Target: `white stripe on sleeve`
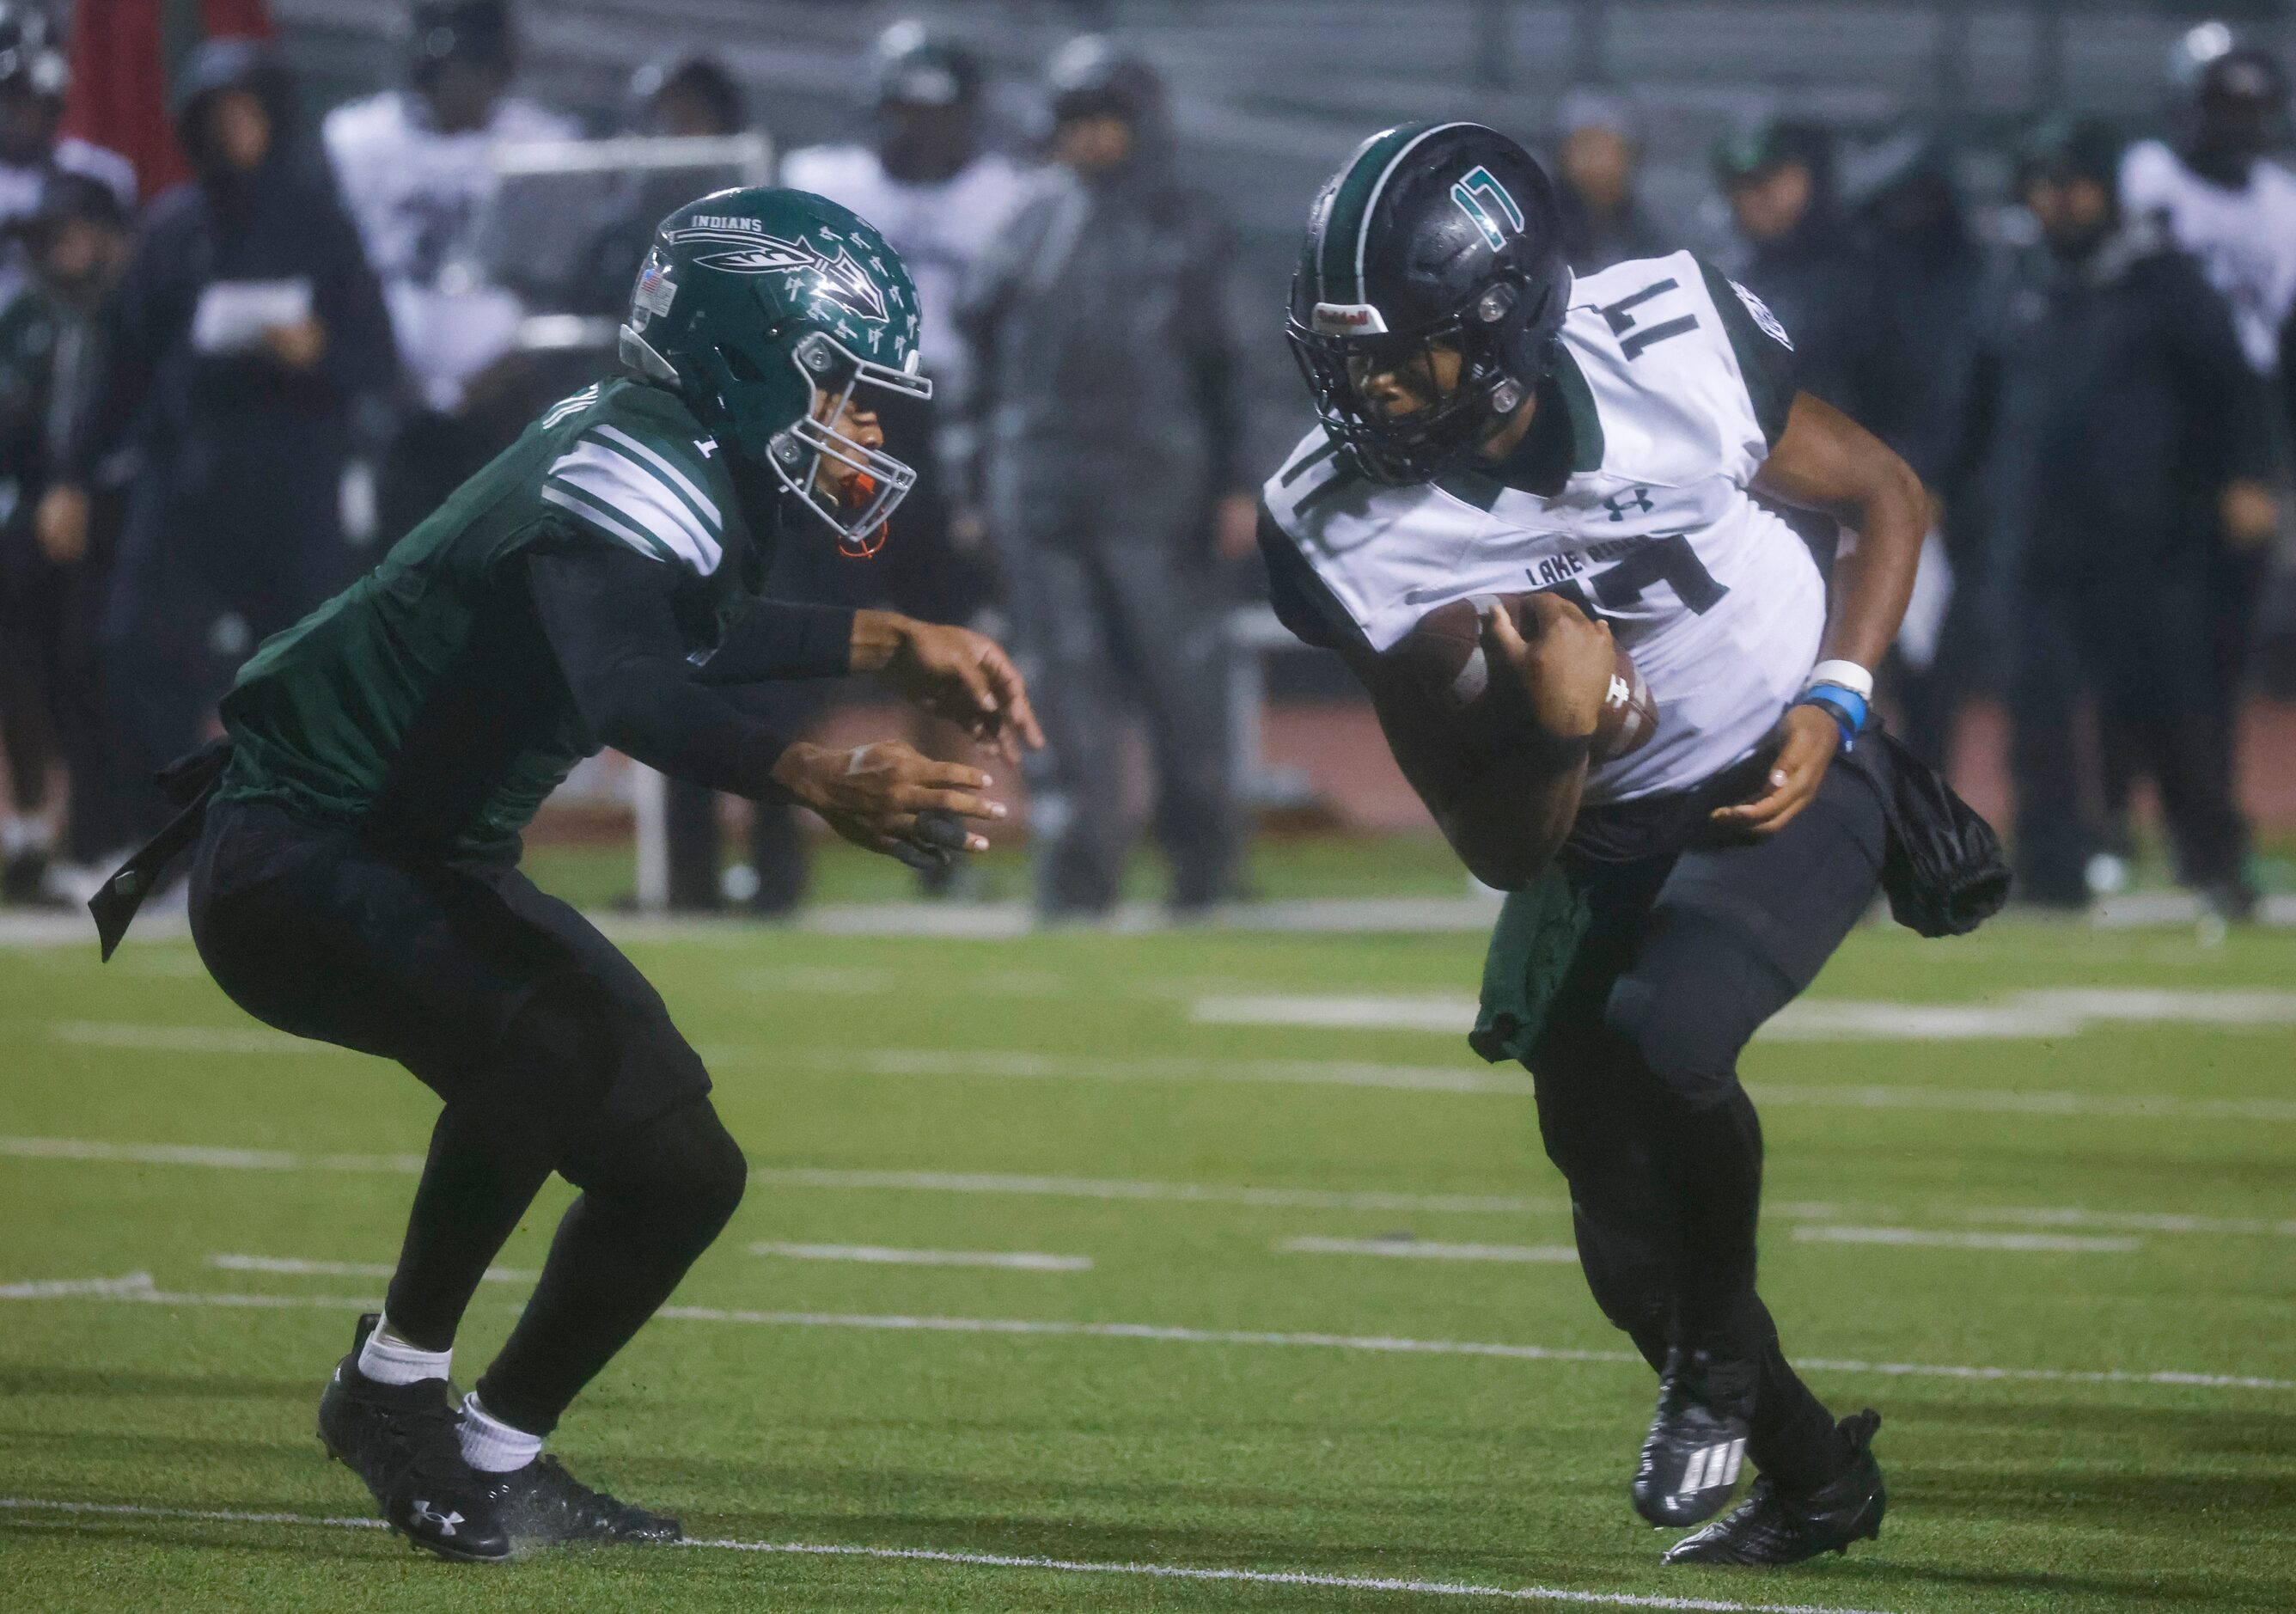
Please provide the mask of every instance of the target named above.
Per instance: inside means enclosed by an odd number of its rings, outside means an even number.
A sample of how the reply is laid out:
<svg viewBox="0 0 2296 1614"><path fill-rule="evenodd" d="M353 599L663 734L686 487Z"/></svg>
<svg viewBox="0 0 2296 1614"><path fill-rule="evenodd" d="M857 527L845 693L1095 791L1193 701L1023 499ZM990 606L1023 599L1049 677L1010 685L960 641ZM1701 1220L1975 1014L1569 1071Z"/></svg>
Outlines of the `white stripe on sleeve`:
<svg viewBox="0 0 2296 1614"><path fill-rule="evenodd" d="M540 497L571 512L589 525L621 541L648 559L665 562L672 558L665 545L627 525L587 498L561 487L545 484Z"/></svg>
<svg viewBox="0 0 2296 1614"><path fill-rule="evenodd" d="M650 535L704 577L713 574L722 558L722 545L666 481L644 465L605 446L586 438L552 466L549 476L613 510L624 520Z"/></svg>
<svg viewBox="0 0 2296 1614"><path fill-rule="evenodd" d="M718 505L675 462L634 436L610 424L598 425L595 435L637 454L673 481L701 512L708 527L714 534L722 534L724 520Z"/></svg>

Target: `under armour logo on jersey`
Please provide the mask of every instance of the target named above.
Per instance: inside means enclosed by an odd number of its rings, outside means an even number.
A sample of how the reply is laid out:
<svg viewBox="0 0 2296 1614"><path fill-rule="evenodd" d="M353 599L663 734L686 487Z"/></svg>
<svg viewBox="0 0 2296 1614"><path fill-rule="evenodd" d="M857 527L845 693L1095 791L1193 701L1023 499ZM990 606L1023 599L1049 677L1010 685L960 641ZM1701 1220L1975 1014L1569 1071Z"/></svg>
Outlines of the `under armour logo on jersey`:
<svg viewBox="0 0 2296 1614"><path fill-rule="evenodd" d="M1513 197L1484 166L1478 165L1454 184L1450 193L1453 201L1475 225L1494 250L1505 247L1507 233L1499 223L1502 216L1518 234L1524 227L1525 217Z"/></svg>
<svg viewBox="0 0 2296 1614"><path fill-rule="evenodd" d="M1702 1447L1692 1454L1678 1495L1686 1497L1706 1489L1734 1485L1738 1478L1746 1441L1743 1438Z"/></svg>
<svg viewBox="0 0 2296 1614"><path fill-rule="evenodd" d="M458 1512L441 1512L434 1511L429 1501L417 1499L414 1504L414 1516L419 1520L437 1526L441 1536L454 1536L456 1533L456 1527L466 1520Z"/></svg>
<svg viewBox="0 0 2296 1614"><path fill-rule="evenodd" d="M1655 507L1648 496L1648 488L1637 487L1628 495L1613 495L1603 502L1610 513L1609 518L1612 522L1623 522L1627 518L1630 507L1643 513L1651 512Z"/></svg>

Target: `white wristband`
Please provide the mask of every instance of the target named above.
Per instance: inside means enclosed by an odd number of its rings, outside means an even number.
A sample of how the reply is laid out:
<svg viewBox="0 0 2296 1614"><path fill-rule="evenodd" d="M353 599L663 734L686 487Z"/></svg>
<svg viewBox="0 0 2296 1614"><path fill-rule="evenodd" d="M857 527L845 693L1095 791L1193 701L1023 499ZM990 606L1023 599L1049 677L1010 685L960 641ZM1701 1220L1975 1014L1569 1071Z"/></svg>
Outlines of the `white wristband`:
<svg viewBox="0 0 2296 1614"><path fill-rule="evenodd" d="M1833 684L1853 692L1865 700L1872 701L1874 687L1873 674L1862 666L1841 659L1822 661L1814 668L1804 685L1805 691L1822 684Z"/></svg>

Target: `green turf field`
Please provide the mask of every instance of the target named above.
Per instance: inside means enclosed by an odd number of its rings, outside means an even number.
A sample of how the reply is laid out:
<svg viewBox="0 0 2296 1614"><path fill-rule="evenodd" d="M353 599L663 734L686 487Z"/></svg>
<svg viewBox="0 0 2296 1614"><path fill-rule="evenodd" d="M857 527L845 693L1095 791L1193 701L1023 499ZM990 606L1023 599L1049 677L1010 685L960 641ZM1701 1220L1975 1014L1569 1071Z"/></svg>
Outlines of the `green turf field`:
<svg viewBox="0 0 2296 1614"><path fill-rule="evenodd" d="M1532 1605L1902 1610L2284 1610L2296 1603L2296 936L2119 932L2006 922L1958 944L1866 930L1820 983L1798 1040L1759 1043L1747 1063L1771 1145L1765 1289L1816 1385L1841 1412L1877 1405L1893 1503L1882 1541L1775 1577L1664 1569L1624 1495L1652 1385L1585 1296L1520 1077L1472 1061L1440 1001L1472 992L1480 954L1473 938L1070 933L972 945L714 930L633 946L718 1074L719 1102L758 1173L736 1223L660 1320L577 1407L557 1446L584 1477L681 1513L702 1538L867 1553L703 1549L570 1553L492 1571L438 1566L362 1528L367 1498L311 1437L316 1390L391 1258L431 1106L402 1072L263 1033L219 997L185 945L135 941L106 972L89 949L0 951L0 1603L7 1609L1435 1610L1485 1587ZM522 1293L513 1275L482 1289L457 1366L472 1377ZM1447 1029L1300 1028L1334 998ZM853 1258L870 1250L1048 1257L1004 1266L922 1266ZM562 1198L553 1193L502 1260L531 1270ZM1150 1569L1326 1576L1324 1585L1148 1574Z"/></svg>

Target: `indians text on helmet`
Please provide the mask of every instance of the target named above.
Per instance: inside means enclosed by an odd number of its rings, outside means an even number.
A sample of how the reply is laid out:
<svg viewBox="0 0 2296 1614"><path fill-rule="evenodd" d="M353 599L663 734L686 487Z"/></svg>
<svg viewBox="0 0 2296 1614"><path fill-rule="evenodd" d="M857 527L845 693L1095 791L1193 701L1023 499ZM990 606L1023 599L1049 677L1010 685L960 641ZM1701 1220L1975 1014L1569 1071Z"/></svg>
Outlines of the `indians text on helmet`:
<svg viewBox="0 0 2296 1614"><path fill-rule="evenodd" d="M737 274L811 274L816 276L816 287L822 295L865 319L882 324L888 319L886 300L878 284L841 242L832 256L804 237L790 240L767 233L753 221L734 217L698 216L691 225L667 232L666 241L679 246L712 242L724 243L727 250L696 256L695 265Z"/></svg>

